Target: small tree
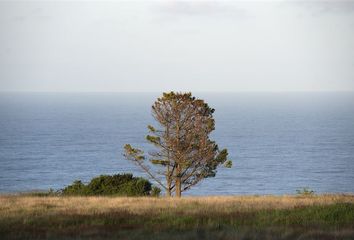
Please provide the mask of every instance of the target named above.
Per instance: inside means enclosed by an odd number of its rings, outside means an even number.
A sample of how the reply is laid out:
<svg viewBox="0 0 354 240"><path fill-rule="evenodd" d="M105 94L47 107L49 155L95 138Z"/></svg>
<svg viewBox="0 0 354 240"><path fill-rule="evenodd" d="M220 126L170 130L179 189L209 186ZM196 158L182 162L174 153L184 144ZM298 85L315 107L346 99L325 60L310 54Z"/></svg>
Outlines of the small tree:
<svg viewBox="0 0 354 240"><path fill-rule="evenodd" d="M163 96L157 99L152 107L152 113L154 118L158 123L159 127L148 126L150 133L145 138L158 149L149 153L151 163L160 167L159 171L153 172L150 167L145 161L144 151L134 148L128 144L124 146L125 152L125 157L139 166L166 191L167 196L171 196L174 192L176 197L180 197L182 193L198 183L205 178L214 177L218 166L225 163L226 167L231 167L231 161L227 161L227 149L219 150L218 146L214 141L210 140L209 135L215 128L215 122L213 118L214 109L210 108L203 100L194 98L190 93L163 93ZM158 174L163 175L166 180L164 184Z"/></svg>

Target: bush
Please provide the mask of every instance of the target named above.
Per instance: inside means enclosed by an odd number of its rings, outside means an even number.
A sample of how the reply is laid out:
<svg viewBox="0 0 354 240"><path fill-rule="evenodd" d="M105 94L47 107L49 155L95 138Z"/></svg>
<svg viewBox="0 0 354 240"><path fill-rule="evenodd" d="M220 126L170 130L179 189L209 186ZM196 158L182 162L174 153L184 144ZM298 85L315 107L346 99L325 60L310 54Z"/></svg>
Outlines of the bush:
<svg viewBox="0 0 354 240"><path fill-rule="evenodd" d="M90 196L105 195L128 196L150 196L148 195L158 196L161 191L159 188L156 187L152 188L152 184L147 180L139 177L135 177L131 174L118 174L113 176L107 175L102 175L94 178L86 185L79 181L74 181L73 184L66 187L62 190L62 195L83 195ZM160 192L156 190L157 188Z"/></svg>
<svg viewBox="0 0 354 240"><path fill-rule="evenodd" d="M88 190L87 186L83 184L80 180L77 180L73 182L73 184L68 186L62 190L62 194L67 195L87 195L89 191Z"/></svg>
<svg viewBox="0 0 354 240"><path fill-rule="evenodd" d="M314 191L307 187L304 187L304 188L296 190L296 192L298 195L307 196L312 196L316 193Z"/></svg>
<svg viewBox="0 0 354 240"><path fill-rule="evenodd" d="M153 186L151 192L151 196L155 197L159 197L161 192L161 189L155 186Z"/></svg>

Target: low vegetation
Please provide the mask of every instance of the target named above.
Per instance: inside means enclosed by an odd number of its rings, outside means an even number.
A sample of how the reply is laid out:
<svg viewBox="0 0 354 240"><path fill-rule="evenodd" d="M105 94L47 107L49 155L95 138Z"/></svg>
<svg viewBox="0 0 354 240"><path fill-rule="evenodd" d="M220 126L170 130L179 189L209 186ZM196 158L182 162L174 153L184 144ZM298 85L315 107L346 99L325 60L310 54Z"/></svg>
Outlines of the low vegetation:
<svg viewBox="0 0 354 240"><path fill-rule="evenodd" d="M25 192L19 194L25 196L42 197L69 196L147 196L158 197L161 193L161 189L157 187L152 185L151 182L146 179L139 177L133 177L133 175L129 173L124 174L108 175L101 175L92 179L89 183L85 184L80 180L75 180L72 184L67 186L63 189L56 190L50 189L47 191L39 191Z"/></svg>
<svg viewBox="0 0 354 240"><path fill-rule="evenodd" d="M315 194L315 192L308 187L305 187L301 189L297 189L296 192L297 194L306 196L310 196Z"/></svg>
<svg viewBox="0 0 354 240"><path fill-rule="evenodd" d="M75 196L47 197L17 196L0 196L0 236L4 239L115 239L258 239L354 239L354 195L348 195L272 196L203 197L187 197L179 199L170 198L134 197L83 197Z"/></svg>
<svg viewBox="0 0 354 240"><path fill-rule="evenodd" d="M62 195L92 196L105 196L109 195L122 196L140 196L159 195L159 191L155 188L152 192L152 184L147 180L143 178L139 177L135 177L131 174L117 174L112 176L108 175L102 175L94 178L86 185L80 181L74 181L73 184L66 187L61 191Z"/></svg>

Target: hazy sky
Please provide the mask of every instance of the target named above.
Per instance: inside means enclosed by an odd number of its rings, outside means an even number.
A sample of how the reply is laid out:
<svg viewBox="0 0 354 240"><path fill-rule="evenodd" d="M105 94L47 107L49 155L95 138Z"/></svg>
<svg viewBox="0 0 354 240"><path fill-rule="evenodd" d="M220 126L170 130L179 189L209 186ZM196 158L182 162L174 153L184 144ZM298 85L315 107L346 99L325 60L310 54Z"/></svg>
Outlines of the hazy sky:
<svg viewBox="0 0 354 240"><path fill-rule="evenodd" d="M165 91L169 90L212 91L283 91L314 90L354 90L354 1L263 1L257 2L217 1L191 1L187 2L166 0L162 1L70 2L36 1L8 2L0 1L0 91Z"/></svg>

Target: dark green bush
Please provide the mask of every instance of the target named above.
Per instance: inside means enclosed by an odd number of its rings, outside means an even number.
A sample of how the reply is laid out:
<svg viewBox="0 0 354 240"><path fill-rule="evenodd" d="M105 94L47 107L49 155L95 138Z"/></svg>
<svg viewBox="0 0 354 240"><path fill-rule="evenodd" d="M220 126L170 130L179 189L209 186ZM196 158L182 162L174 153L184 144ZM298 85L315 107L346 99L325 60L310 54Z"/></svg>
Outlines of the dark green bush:
<svg viewBox="0 0 354 240"><path fill-rule="evenodd" d="M62 194L67 195L88 195L88 191L89 193L87 186L80 181L81 180L77 180L73 182L73 184L68 186L62 190Z"/></svg>
<svg viewBox="0 0 354 240"><path fill-rule="evenodd" d="M161 189L155 186L153 186L151 192L151 196L155 197L159 197L161 192Z"/></svg>
<svg viewBox="0 0 354 240"><path fill-rule="evenodd" d="M74 181L73 184L68 186L62 190L62 195L86 195L90 196L101 195L132 196L140 196L159 195L160 191L159 193L154 187L152 192L152 184L148 180L139 177L135 177L131 174L118 174L113 176L107 175L102 175L94 178L86 185L79 181Z"/></svg>

